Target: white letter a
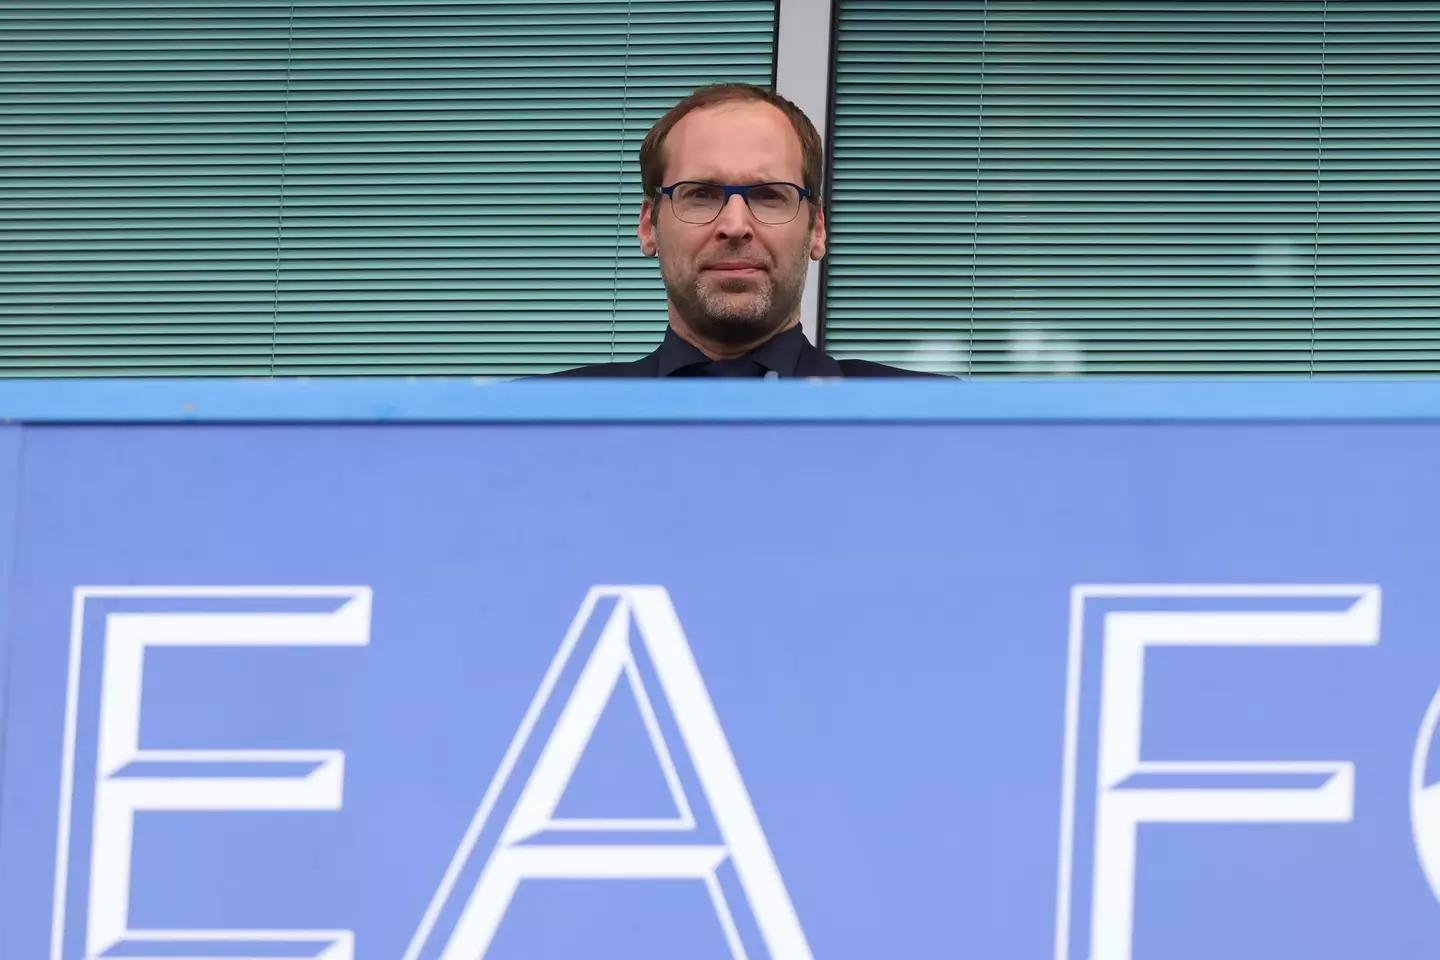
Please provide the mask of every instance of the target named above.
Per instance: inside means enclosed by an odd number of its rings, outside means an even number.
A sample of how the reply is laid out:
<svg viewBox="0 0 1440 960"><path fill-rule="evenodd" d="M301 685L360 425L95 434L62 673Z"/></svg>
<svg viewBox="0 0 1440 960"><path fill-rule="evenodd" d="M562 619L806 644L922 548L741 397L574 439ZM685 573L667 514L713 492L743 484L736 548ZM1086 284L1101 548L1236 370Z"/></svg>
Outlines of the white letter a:
<svg viewBox="0 0 1440 960"><path fill-rule="evenodd" d="M747 956L717 871L729 861L771 960L812 960L810 949L681 626L665 589L657 586L593 587L575 618L404 956L404 960L459 960L480 960L486 955L521 881L534 878L702 880L708 889L733 957ZM680 816L670 820L561 820L553 816L608 702L623 676L634 690ZM436 934L436 925L447 906L457 903L455 888L471 859L480 836L581 638L602 600L615 602L584 666L447 938ZM631 624L644 648L717 827L721 843L617 843L525 844L539 834L561 830L611 834L629 831L693 831L696 827L637 670Z"/></svg>

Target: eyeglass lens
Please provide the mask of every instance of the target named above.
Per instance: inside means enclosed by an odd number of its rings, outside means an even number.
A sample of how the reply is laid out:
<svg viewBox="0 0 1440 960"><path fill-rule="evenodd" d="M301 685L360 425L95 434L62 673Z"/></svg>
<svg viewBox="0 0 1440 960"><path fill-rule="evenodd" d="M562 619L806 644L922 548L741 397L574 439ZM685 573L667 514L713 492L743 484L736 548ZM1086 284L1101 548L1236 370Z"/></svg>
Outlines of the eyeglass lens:
<svg viewBox="0 0 1440 960"><path fill-rule="evenodd" d="M748 188L746 198L751 212L760 222L773 225L787 223L796 217L801 199L798 189L789 184L757 184ZM708 223L719 215L727 198L725 191L716 185L696 182L686 182L676 185L672 195L674 211L681 221L696 223Z"/></svg>

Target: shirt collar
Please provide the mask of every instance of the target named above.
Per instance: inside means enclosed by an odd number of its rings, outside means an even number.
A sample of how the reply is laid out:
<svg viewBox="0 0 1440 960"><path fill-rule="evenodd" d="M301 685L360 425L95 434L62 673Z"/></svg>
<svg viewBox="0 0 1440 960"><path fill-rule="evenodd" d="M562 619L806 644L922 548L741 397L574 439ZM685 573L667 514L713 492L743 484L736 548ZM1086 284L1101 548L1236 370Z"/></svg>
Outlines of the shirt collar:
<svg viewBox="0 0 1440 960"><path fill-rule="evenodd" d="M809 342L801 327L797 324L764 342L745 355L745 359L749 359L784 378L797 377L801 356ZM657 352L659 378L670 377L683 368L710 361L708 357L696 347L683 339L671 328L667 328L664 339Z"/></svg>

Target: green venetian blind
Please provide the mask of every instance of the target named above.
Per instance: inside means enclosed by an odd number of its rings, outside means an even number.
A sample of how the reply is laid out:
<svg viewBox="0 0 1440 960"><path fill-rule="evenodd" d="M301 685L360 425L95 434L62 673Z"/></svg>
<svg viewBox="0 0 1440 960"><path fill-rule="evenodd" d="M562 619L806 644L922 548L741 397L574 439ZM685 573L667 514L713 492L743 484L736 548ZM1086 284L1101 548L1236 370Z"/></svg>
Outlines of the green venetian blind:
<svg viewBox="0 0 1440 960"><path fill-rule="evenodd" d="M665 323L664 294L654 262L639 256L634 236L640 193L635 153L647 129L669 106L699 85L719 80L772 82L775 0L585 0L581 2L258 2L254 0L40 0L0 5L0 376L127 375L522 374L641 354L657 342Z"/></svg>
<svg viewBox="0 0 1440 960"><path fill-rule="evenodd" d="M1345 0L1105 2L835 0L839 4L825 333L828 350L962 374L1410 375L1440 373L1440 3Z"/></svg>

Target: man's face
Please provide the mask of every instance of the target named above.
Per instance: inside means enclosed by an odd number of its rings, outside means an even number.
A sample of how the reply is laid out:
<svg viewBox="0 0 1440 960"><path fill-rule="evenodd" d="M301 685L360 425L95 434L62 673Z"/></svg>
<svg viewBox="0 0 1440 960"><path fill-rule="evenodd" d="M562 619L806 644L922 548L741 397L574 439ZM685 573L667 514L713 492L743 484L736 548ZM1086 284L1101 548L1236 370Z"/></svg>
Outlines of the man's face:
<svg viewBox="0 0 1440 960"><path fill-rule="evenodd" d="M714 221L703 225L678 220L668 199L648 197L641 212L638 234L644 253L657 256L669 299L671 319L713 343L741 347L764 339L797 316L809 259L820 259L825 253L825 228L821 212L811 224L811 204L803 202L794 220L777 226L757 221L741 196L732 196ZM698 109L684 116L672 129L665 141L666 168L663 186L682 181L700 181L735 185L780 181L803 184L802 152L799 139L784 112L764 102L739 102ZM652 204L659 203L658 221L651 222Z"/></svg>

